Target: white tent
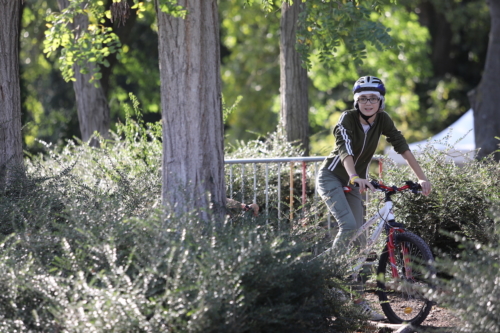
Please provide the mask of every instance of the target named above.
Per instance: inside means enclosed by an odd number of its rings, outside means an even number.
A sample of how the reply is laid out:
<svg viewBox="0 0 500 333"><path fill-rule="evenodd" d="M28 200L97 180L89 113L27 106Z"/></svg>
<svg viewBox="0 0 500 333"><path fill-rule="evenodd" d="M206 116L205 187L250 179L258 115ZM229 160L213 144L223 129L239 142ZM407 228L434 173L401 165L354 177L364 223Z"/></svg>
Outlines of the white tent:
<svg viewBox="0 0 500 333"><path fill-rule="evenodd" d="M462 163L468 158L473 158L475 151L474 125L473 116L473 110L471 109L446 129L427 140L416 142L409 145L412 152L416 155L427 145L429 144L440 150L450 149L448 151L449 159L454 161L458 164ZM407 164L401 155L396 153L391 146L390 146L385 149L385 153L398 164Z"/></svg>

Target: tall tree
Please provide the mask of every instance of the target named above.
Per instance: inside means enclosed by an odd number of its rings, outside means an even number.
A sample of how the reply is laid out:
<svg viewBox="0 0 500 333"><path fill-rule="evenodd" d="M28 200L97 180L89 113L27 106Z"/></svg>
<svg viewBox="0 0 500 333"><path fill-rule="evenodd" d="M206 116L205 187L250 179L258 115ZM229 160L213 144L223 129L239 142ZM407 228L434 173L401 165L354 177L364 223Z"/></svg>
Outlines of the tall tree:
<svg viewBox="0 0 500 333"><path fill-rule="evenodd" d="M419 99L419 110L411 119L414 128L427 128L431 135L442 130L454 122L470 108L470 102L467 97L467 92L477 87L480 82L485 63L490 25L490 12L486 1L481 0L456 1L452 0L402 0L397 3L401 11L401 4L409 13L418 15L420 25L428 29L430 36L429 42L430 52L426 57L432 62L432 75L415 81L415 94Z"/></svg>
<svg viewBox="0 0 500 333"><path fill-rule="evenodd" d="M305 155L309 155L309 123L308 110L309 106L308 95L308 82L307 71L303 65L301 57L296 48L296 34L299 14L306 4L296 1L291 5L287 0L282 5L282 13L280 23L281 32L280 41L280 98L281 102L280 117L281 125L289 142L297 142L305 150Z"/></svg>
<svg viewBox="0 0 500 333"><path fill-rule="evenodd" d="M11 182L12 171L21 170L23 163L21 123L21 105L19 73L19 36L21 9L21 0L0 0L0 189L2 189Z"/></svg>
<svg viewBox="0 0 500 333"><path fill-rule="evenodd" d="M432 1L426 1L424 0L418 5L420 22L424 25L428 27L431 34L431 48L432 52L430 56L436 76L444 76L444 75L452 72L457 59L451 57L452 53L452 42L453 32L451 27L451 23L446 20L445 12L438 11Z"/></svg>
<svg viewBox="0 0 500 333"><path fill-rule="evenodd" d="M204 218L208 218L207 208L212 204L215 215L222 214L225 200L223 134L220 76L219 26L217 0L184 0L177 3L188 11L184 19L170 15L159 9L157 14L159 38L159 54L161 86L161 98L163 129L163 167L162 171L163 181L162 198L164 203L170 206L179 214L198 208ZM157 7L162 10L165 5L161 0L156 0Z"/></svg>
<svg viewBox="0 0 500 333"><path fill-rule="evenodd" d="M500 86L499 80L500 74L500 0L488 0L490 10L491 24L485 67L482 78L479 85L471 95L471 102L474 112L474 122L476 147L480 148L478 157L481 158L498 150L498 145L500 141L494 138L500 136L500 113L497 108L500 104L500 94L498 93ZM495 155L495 159L500 161L500 154L498 151Z"/></svg>
<svg viewBox="0 0 500 333"><path fill-rule="evenodd" d="M91 83L95 72L96 63L88 62L82 65L75 61L74 65L74 77L73 86L77 104L77 110L80 130L83 142L90 140L95 131L99 132L102 137L106 138L109 136L110 122L110 111L107 99L101 84ZM74 17L74 22L70 24L74 35L76 44L81 37L89 28L89 20L87 15L79 14ZM61 11L69 7L69 0L58 0L58 4ZM89 143L94 146L98 144L97 140L94 139Z"/></svg>
<svg viewBox="0 0 500 333"><path fill-rule="evenodd" d="M276 12L276 6L281 4L281 22L280 52L281 74L280 78L281 116L280 122L284 127L288 141L300 140L305 149L309 149L308 93L306 72L302 68L300 57L306 67L311 68L312 59L319 59L327 67L339 62L337 56L342 46L346 48L348 55L343 64L347 68L351 62L359 67L366 53L366 44L372 44L379 52L390 46L391 40L387 29L381 22L373 21L371 15L375 12L381 12L381 5L391 0L373 0L361 2L353 0L337 1L307 0L285 0L279 1L263 0L259 1L251 0L245 0L246 4L260 3L262 7L270 13ZM241 15L238 14L232 21L225 19L223 23L229 33L233 25L239 30L245 31L254 38L255 30L253 26L246 28L244 23L240 23ZM245 43L253 45L247 41L241 42L235 37L225 38L225 42L233 45ZM269 93L269 89L261 89L261 85L255 85L265 93ZM235 59L239 60L246 56L238 54ZM232 74L225 70L224 74L226 78ZM268 36L273 34L269 31Z"/></svg>

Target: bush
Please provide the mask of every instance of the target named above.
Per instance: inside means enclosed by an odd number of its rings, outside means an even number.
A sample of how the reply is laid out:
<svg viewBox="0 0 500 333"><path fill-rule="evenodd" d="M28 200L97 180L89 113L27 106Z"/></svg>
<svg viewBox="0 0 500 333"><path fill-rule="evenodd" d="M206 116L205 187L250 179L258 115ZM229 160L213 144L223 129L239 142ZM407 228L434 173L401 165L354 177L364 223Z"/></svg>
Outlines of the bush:
<svg viewBox="0 0 500 333"><path fill-rule="evenodd" d="M330 290L333 286L341 290L345 266L322 259L312 260L308 250L312 245L305 236L297 237L292 230L283 227L279 233L268 227L260 220L236 219L230 222L208 224L193 216L172 216L160 204L161 183L160 170L161 144L152 129L146 129L137 121L124 125L114 141L102 142L100 149L70 142L64 147L47 147L47 155L32 156L26 163L28 176L0 196L1 225L0 280L0 331L5 332L320 332L351 332L363 324L364 318Z"/></svg>
<svg viewBox="0 0 500 333"><path fill-rule="evenodd" d="M258 225L227 224L220 229L211 229L193 217L175 218L159 213L148 218L103 219L102 215L85 207L85 214L74 207L67 207L65 223L58 226L56 231L28 229L18 231L17 237L4 240L14 250L3 252L2 281L4 299L2 312L5 326L12 328L45 332L61 329L67 332L256 332L339 332L352 330L360 325L362 317L329 292L330 287L342 288L338 282L344 273L339 267L320 260L311 261L305 250L306 245L295 242L292 237L270 233ZM120 209L107 203L107 209Z"/></svg>
<svg viewBox="0 0 500 333"><path fill-rule="evenodd" d="M457 244L452 237L445 236L440 231L442 230L464 236L471 240L486 243L499 238L490 232L495 226L494 222L488 214L493 202L500 198L500 164L492 159L488 158L480 161L472 159L467 161L462 165L456 165L447 158L451 148L441 151L428 144L421 155L417 156L420 164L433 186L431 196L417 196L410 194L397 197L394 203L398 211L398 218L410 229L425 239L432 246L448 252L454 252L457 248ZM402 184L406 180L417 180L409 168L387 163L384 180L388 184ZM372 201L370 208L372 212L378 205L378 201Z"/></svg>
<svg viewBox="0 0 500 333"><path fill-rule="evenodd" d="M469 241L462 237L455 236L456 241L460 242L461 252L454 257L442 256L438 266L440 270L447 272L453 278L439 281L432 297L441 304L455 310L462 320L463 326L454 328L456 332L479 333L500 332L500 247L497 241L487 244ZM500 211L497 207L493 218L496 223L500 223ZM496 237L500 236L499 230L495 231Z"/></svg>

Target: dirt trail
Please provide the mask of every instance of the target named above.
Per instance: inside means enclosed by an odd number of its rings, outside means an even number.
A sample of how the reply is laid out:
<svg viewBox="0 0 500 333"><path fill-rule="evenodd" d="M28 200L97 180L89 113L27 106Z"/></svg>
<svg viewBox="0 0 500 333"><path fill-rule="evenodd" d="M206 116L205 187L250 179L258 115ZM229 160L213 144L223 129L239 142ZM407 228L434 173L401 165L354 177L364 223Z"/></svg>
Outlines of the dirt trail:
<svg viewBox="0 0 500 333"><path fill-rule="evenodd" d="M421 324L422 332L439 333L454 333L455 329L453 328L460 326L460 320L455 316L451 310L441 307L438 305L434 305L426 320ZM370 322L371 327L368 327L364 330L359 332L368 333L387 333L396 332L402 325L398 325L392 324L388 321L383 321L381 322ZM379 298L373 293L366 292L365 297L370 303L373 309L380 313L383 313L380 307L377 303Z"/></svg>

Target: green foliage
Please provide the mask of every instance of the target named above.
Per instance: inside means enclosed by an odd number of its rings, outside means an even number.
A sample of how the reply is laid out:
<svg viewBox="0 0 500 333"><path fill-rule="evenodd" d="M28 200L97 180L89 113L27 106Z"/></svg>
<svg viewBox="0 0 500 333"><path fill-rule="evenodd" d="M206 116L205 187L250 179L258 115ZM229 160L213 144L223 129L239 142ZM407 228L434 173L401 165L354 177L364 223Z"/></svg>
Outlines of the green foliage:
<svg viewBox="0 0 500 333"><path fill-rule="evenodd" d="M447 93L459 85L445 87L444 93L435 95L443 100L442 107L448 107L443 110L422 111L420 98L417 93L420 84L432 75L429 40L430 36L428 30L420 25L418 16L399 7L387 5L371 12L368 20L378 25L382 24L389 29L394 46L381 52L372 43L366 42L366 58L361 66L355 66L347 45L340 43L327 65L319 57L320 49L312 50L310 56L311 67L308 73L310 78L309 93L310 108L309 117L311 128L311 146L313 154L327 155L333 146L330 130L335 124L342 110L349 108L352 102L351 88L355 80L361 75L372 74L383 79L387 87L387 109L410 140L420 140L429 135L431 128L425 127L430 121L437 126L445 119L465 111L463 107L457 109L451 108L457 104L447 103L448 98L456 95ZM237 140L249 140L273 131L278 124L279 98L279 65L279 10L274 10L263 16L261 6L248 6L242 9L243 1L220 3L222 23L222 42L227 53L222 62L222 72L224 96L230 101L235 100L238 95L243 96L243 101L228 119L226 134L229 142L233 143ZM264 43L266 47L254 47Z"/></svg>
<svg viewBox="0 0 500 333"><path fill-rule="evenodd" d="M80 136L73 86L64 81L58 68L59 61L55 56L46 57L44 53L43 38L46 27L46 19L49 14L59 12L56 0L26 0L23 10L20 44L20 57L23 110L22 118L25 149L31 153L43 150L43 146L37 143L36 139L59 144L65 140ZM116 58L116 53L106 58L110 62L110 67L100 67L103 76L100 81L107 96L111 112L111 129L116 130L115 123L125 118L123 104L127 103L129 92L133 92L141 101L145 115L145 121L151 122L159 119L160 105L157 30L155 25L156 15L153 2L144 2L134 5L125 26L114 26L114 31L119 38L122 45L119 62ZM110 27L114 25L106 18L105 26Z"/></svg>
<svg viewBox="0 0 500 333"><path fill-rule="evenodd" d="M440 14L447 22L452 32L451 44L457 47L453 49L453 57L462 57L459 50L467 50L467 55L471 61L471 65L475 67L480 61L484 54L488 44L486 40L490 27L490 21L488 4L480 0L465 1L445 0L418 1L410 0L401 0L397 3L420 13L421 7L430 4L432 9L436 14ZM478 37L483 40L478 43ZM460 71L467 70L471 69L460 69ZM469 75L477 75L472 73Z"/></svg>
<svg viewBox="0 0 500 333"><path fill-rule="evenodd" d="M50 14L47 18L47 29L45 33L46 38L43 43L45 47L44 51L49 57L61 47L60 68L63 76L66 81L75 81L74 76L73 65L76 64L81 67L81 73L88 73L90 68L92 72L91 81L99 80L102 75L99 68L100 65L107 67L109 66L108 55L121 51L121 44L119 39L111 27L105 27L106 17L110 18L110 12L105 10L102 1L76 0L70 2L67 8L58 13L56 12ZM88 18L89 24L85 31L78 30L84 27L80 26L75 27L73 23L78 20L78 15L82 15ZM95 64L99 66L89 66L89 64Z"/></svg>
<svg viewBox="0 0 500 333"><path fill-rule="evenodd" d="M128 145L132 145L135 143L142 145L150 149L153 144L151 142L156 143L153 153L158 153L161 148L162 131L161 122L151 123L145 124L143 117L143 113L137 98L133 93L129 93L129 97L132 104L132 108L128 104L124 104L125 114L125 124L117 123L117 134L123 136Z"/></svg>
<svg viewBox="0 0 500 333"><path fill-rule="evenodd" d="M279 106L275 107L279 94L280 75L279 70L279 10L268 12L256 5L246 5L244 0L235 0L233 1L220 1L219 6L219 15L221 22L221 54L222 58L221 73L223 95L228 104L237 100L238 96L243 96L242 101L234 111L227 119L225 132L227 143L234 144L240 140L248 141L275 131L278 121Z"/></svg>
<svg viewBox="0 0 500 333"><path fill-rule="evenodd" d="M143 19L138 18L131 29L127 39L121 37L123 45L120 61L114 64L108 79L108 99L110 106L111 112L114 118L125 119L123 104L127 102L130 92L134 93L142 103L144 112L148 118L156 120L160 118L161 109L160 90L160 81L158 61L158 38L157 31L153 30L155 23L155 18L151 15L144 15Z"/></svg>
<svg viewBox="0 0 500 333"><path fill-rule="evenodd" d="M498 319L500 315L500 285L499 281L500 271L499 261L500 257L500 247L498 241L485 244L466 240L455 235L455 240L461 244L461 252L455 256L442 258L439 262L438 268L450 275L452 279L441 280L432 297L440 303L453 309L462 320L463 324L455 328L454 332L483 333L500 331L500 324ZM497 205L491 212L497 228L496 231L491 229L488 232L496 234L496 240L500 238L499 228L500 222L500 215Z"/></svg>
<svg viewBox="0 0 500 333"><path fill-rule="evenodd" d="M379 12L383 4L389 4L389 1L375 1L306 1L306 10L300 14L297 35L297 48L310 68L310 63L307 59L312 52L318 49L318 57L322 63L329 63L335 60L337 49L341 44L345 46L355 66L361 65L366 57L366 43L370 43L380 52L391 46L392 41L387 28L381 22L371 21L370 12Z"/></svg>
<svg viewBox="0 0 500 333"><path fill-rule="evenodd" d="M1 226L0 243L0 326L2 331L49 332L53 331L80 332L352 332L363 324L365 318L330 289L341 289L346 267L327 258L311 260L311 242L286 227L277 232L257 221L237 220L208 224L195 215L175 216L161 206L161 147L159 127L145 127L140 117L139 105L132 94L126 123L118 126L118 132L110 141L102 141L99 149L71 142L61 147L46 146L46 154L33 156L26 162L27 176L0 195ZM262 153L263 146L255 145L255 156Z"/></svg>
<svg viewBox="0 0 500 333"><path fill-rule="evenodd" d="M336 48L342 44L345 45L355 65L361 65L365 56L366 42L370 43L376 47L379 52L391 46L391 39L389 31L381 22L371 21L370 12L380 12L382 6L394 2L390 0L356 1L329 1L317 0L299 1L294 3L305 3L304 10L300 15L298 20L297 41L297 49L302 56L306 64L310 67L309 57L315 50L319 50L319 58L324 64L333 61L337 52ZM282 1L262 0L261 5L264 10L270 12L279 8L280 4L286 2L293 5L294 1ZM252 5L255 0L244 0L245 4Z"/></svg>
<svg viewBox="0 0 500 333"><path fill-rule="evenodd" d="M412 122L412 127L429 131L435 133L450 125L469 109L470 102L467 94L479 84L484 68L490 28L490 13L487 3L481 0L463 1L446 0L414 1L401 0L397 3L409 11L417 13L422 20L421 21L429 31L429 51L428 60L432 62L432 75L417 81L415 92L419 97L419 106L417 122Z"/></svg>
<svg viewBox="0 0 500 333"><path fill-rule="evenodd" d="M132 11L124 27L115 27L115 32L120 38L122 45L119 62L110 57L112 67L103 69L103 79L101 83L107 87L111 116L117 121L125 119L123 104L127 103L130 92L134 93L141 102L145 121L152 122L159 120L161 116L160 85L157 24L156 26L156 14L153 2L140 2L131 7ZM111 128L115 128L113 122Z"/></svg>
<svg viewBox="0 0 500 333"><path fill-rule="evenodd" d="M332 148L333 142L325 140L331 140L331 129L335 126L341 111L352 107L352 85L359 76L368 74L377 76L383 80L387 90L386 99L386 110L409 141L420 140L425 138L431 133L426 125L432 115L434 124L439 125L443 120L445 112L464 112L465 109L446 109L427 114L422 112L420 98L417 92L420 83L432 75L431 64L429 60L430 49L428 43L430 37L428 30L420 25L418 16L394 6L387 6L382 8L382 13L371 13L371 19L383 22L385 26L391 29L391 37L396 47L380 52L373 45L367 45L366 58L361 66L356 66L351 62L349 53L344 45L337 47L336 60L330 63L329 68L325 68L316 55L311 58L312 67L310 71L311 82L318 91L314 94L310 94L311 104L311 110L310 123L316 135L312 144L313 151L326 155ZM448 95L442 94L438 95L447 101Z"/></svg>
<svg viewBox="0 0 500 333"><path fill-rule="evenodd" d="M73 88L64 81L56 64L57 60L52 57L48 58L44 56L42 42L46 25L46 17L57 5L55 0L40 1L26 0L24 4L21 25L19 58L20 56L20 71L24 149L31 152L36 151L38 145L35 139L40 139L55 143L64 138L71 138L78 129Z"/></svg>
<svg viewBox="0 0 500 333"><path fill-rule="evenodd" d="M226 105L224 97L222 99L223 117L223 121L224 125L226 123L228 118L230 115L236 108L240 102L243 96L239 95L234 103L234 104L229 107Z"/></svg>
<svg viewBox="0 0 500 333"><path fill-rule="evenodd" d="M433 187L431 194L427 197L410 195L401 197L395 204L398 210L398 218L408 227L423 238L434 248L438 248L446 252L454 252L458 248L453 239L442 234L442 230L464 236L468 239L486 244L496 240L496 236L492 231L496 225L488 213L494 202L500 200L500 165L492 159L479 160L469 159L462 166L451 162L448 155L455 156L460 153L453 150L454 143L447 143L447 148L443 152L431 145L425 146L422 154L417 155L419 162ZM406 180L416 180L408 167L394 166L384 163L385 173L384 182L394 184L401 184ZM380 203L372 202L372 210Z"/></svg>
<svg viewBox="0 0 500 333"><path fill-rule="evenodd" d="M110 10L104 7L104 1L88 0L70 1L68 7L59 12L52 12L47 18L47 29L45 33L44 52L49 56L61 48L60 67L63 76L66 81L74 81L73 65L76 64L81 67L81 73L88 73L90 69L92 73L91 82L100 80L102 76L99 66L110 67L108 56L117 53L117 58L121 59L122 45L119 38L111 26L106 25L106 20L113 18ZM177 4L177 0L160 0L159 5L160 10L175 17L185 18L187 10ZM79 16L83 16L90 21L85 31L79 30L83 27L73 25ZM141 3L136 3L133 7L139 14L147 8ZM94 63L98 66L88 66Z"/></svg>

